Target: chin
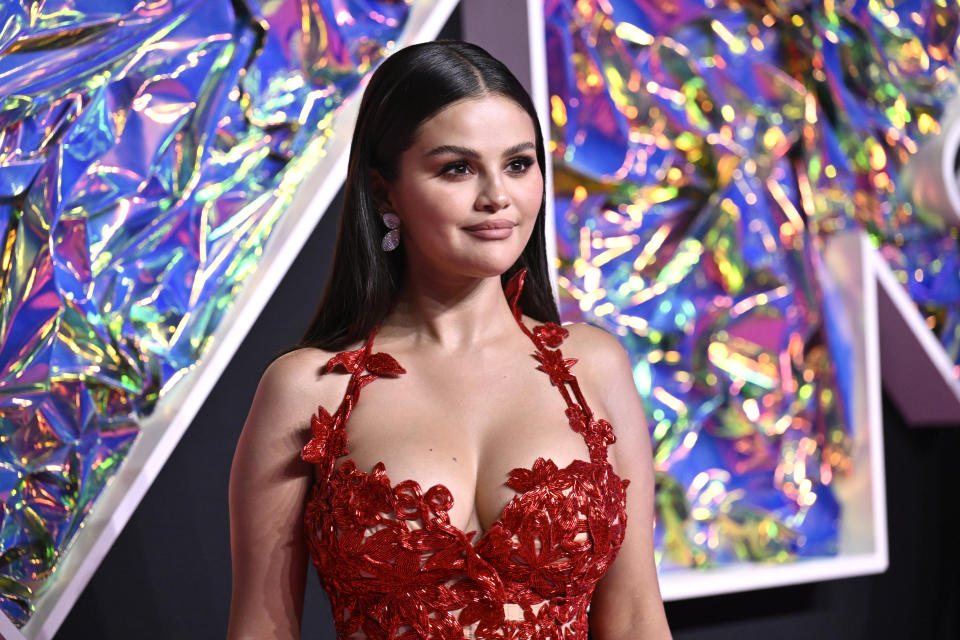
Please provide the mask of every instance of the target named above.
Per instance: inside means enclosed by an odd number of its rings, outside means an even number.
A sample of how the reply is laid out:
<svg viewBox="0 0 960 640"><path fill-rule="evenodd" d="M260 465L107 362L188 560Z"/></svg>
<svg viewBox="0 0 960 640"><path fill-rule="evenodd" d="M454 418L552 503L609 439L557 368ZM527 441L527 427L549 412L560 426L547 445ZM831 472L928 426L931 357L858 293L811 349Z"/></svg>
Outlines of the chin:
<svg viewBox="0 0 960 640"><path fill-rule="evenodd" d="M509 261L481 264L475 264L467 271L472 277L481 278L499 277L512 267L519 256Z"/></svg>
<svg viewBox="0 0 960 640"><path fill-rule="evenodd" d="M480 251L474 250L449 251L444 254L435 254L432 260L422 263L422 267L436 274L446 274L450 276L477 279L497 277L509 270L517 261L522 253L523 247L493 247L489 245Z"/></svg>
<svg viewBox="0 0 960 640"><path fill-rule="evenodd" d="M473 273L473 277L480 278L488 278L499 277L503 275L512 265L512 264L501 268L502 267L493 268L485 270L478 270Z"/></svg>

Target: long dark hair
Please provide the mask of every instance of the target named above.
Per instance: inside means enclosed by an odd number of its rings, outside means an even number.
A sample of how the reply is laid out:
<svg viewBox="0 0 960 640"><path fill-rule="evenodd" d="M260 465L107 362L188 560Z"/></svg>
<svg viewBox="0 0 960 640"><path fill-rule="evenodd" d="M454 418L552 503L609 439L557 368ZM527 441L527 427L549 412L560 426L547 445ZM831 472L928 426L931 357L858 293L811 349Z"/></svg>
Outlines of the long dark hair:
<svg viewBox="0 0 960 640"><path fill-rule="evenodd" d="M494 94L513 100L530 115L535 129L537 159L542 175L545 171L545 150L537 115L528 93L506 66L476 45L455 41L436 41L406 47L389 56L374 73L364 93L352 141L347 178L333 261L323 298L311 324L297 347L315 347L334 352L361 341L385 318L394 305L403 277L403 248L387 253L379 245L386 230L378 214L371 175L374 169L389 183L397 176L399 156L411 146L419 125L449 104L465 98ZM528 270L519 304L525 313L541 322L560 321L549 283L544 226L545 210L542 203L532 234L520 257L502 277L502 283L523 267Z"/></svg>

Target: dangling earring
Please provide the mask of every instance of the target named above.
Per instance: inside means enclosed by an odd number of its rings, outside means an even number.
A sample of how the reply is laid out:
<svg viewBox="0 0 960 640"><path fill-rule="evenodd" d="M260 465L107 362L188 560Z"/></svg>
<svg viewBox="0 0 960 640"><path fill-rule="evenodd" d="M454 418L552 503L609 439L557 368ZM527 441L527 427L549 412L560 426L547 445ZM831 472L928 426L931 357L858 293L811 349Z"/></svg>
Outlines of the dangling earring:
<svg viewBox="0 0 960 640"><path fill-rule="evenodd" d="M389 230L383 238L381 244L383 251L387 252L395 250L399 246L400 240L399 230L400 220L396 213L388 212L382 213L382 219L384 223Z"/></svg>

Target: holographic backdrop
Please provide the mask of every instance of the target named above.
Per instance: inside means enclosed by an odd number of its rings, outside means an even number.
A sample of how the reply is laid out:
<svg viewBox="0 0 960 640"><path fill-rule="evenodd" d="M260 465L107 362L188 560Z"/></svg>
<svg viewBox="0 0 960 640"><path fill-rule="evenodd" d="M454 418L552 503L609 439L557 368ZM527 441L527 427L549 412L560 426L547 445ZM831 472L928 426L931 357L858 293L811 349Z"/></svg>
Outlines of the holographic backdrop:
<svg viewBox="0 0 960 640"><path fill-rule="evenodd" d="M547 0L545 10L562 314L566 320L586 320L619 334L633 357L635 380L647 407L657 471L657 554L662 567L708 566L735 561L780 561L837 553L839 509L832 480L850 470L851 419L852 347L833 326L840 312L816 279L824 237L841 229L864 228L895 269L954 361L960 360L960 269L956 230L912 208L897 174L924 137L936 133L943 103L955 92L959 4L957 0L861 1Z"/></svg>
<svg viewBox="0 0 960 640"><path fill-rule="evenodd" d="M865 227L900 276L954 361L960 360L957 232L910 206L897 172L924 136L936 133L942 103L956 90L957 0L834 2L548 0L545 4L564 316L598 323L621 335L635 358L635 378L649 408L658 472L658 551L665 566L830 554L835 550L838 509L830 481L848 470L850 371L832 368L848 348L829 330L832 311L815 278L823 235L848 227ZM0 608L20 626L28 619L37 595L140 431L140 423L204 352L308 168L324 153L338 109L396 39L411 9L403 0L128 0L17 0L0 3L0 206L4 219L0 305Z"/></svg>
<svg viewBox="0 0 960 640"><path fill-rule="evenodd" d="M27 622L39 591L140 432L140 422L199 359L246 278L257 269L262 250L306 171L323 155L337 111L399 35L411 8L403 0L148 0L19 0L0 3L0 209L4 222L0 316L0 491L4 503L0 528L0 607L18 626Z"/></svg>

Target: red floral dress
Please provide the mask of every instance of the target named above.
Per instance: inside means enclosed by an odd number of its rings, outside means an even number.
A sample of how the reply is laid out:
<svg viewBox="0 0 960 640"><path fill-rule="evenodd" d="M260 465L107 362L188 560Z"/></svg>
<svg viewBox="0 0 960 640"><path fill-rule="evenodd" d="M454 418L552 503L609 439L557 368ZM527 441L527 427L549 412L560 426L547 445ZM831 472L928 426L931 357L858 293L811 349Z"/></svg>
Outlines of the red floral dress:
<svg viewBox="0 0 960 640"><path fill-rule="evenodd" d="M350 458L335 469L335 459L348 454L345 426L363 387L379 377L400 375L405 371L389 354L372 352L373 334L359 350L339 353L326 364L326 372L341 369L351 375L343 401L332 415L321 406L312 420L312 439L303 447L302 458L317 465L316 479L305 513L305 530L314 565L329 596L339 639L489 639L588 640L587 612L593 589L616 557L626 529L625 492L628 481L618 477L607 460L607 446L615 440L610 424L593 416L570 369L576 360L564 358L559 348L569 332L552 322L528 330L522 322L518 303L523 271L508 284L507 293L515 318L536 347L534 357L565 399L570 427L585 438L591 460L576 460L561 469L550 459L538 458L531 469L514 468L506 485L517 492L490 529L479 538L452 525L448 515L455 497L441 484L425 489L411 479L393 484L382 462L366 474Z"/></svg>

